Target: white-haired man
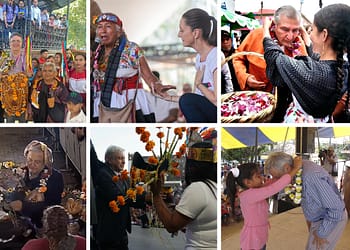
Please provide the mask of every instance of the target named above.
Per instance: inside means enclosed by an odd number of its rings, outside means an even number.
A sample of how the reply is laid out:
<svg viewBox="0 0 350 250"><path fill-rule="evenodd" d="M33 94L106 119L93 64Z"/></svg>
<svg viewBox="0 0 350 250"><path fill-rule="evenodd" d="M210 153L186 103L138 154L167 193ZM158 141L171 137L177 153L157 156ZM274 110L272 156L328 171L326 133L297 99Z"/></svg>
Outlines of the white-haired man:
<svg viewBox="0 0 350 250"><path fill-rule="evenodd" d="M343 200L332 178L325 169L313 162L308 160L303 160L302 171L302 199L301 204L308 227L309 231L309 235L306 250L321 249L335 249L336 244L342 234L347 222L348 217ZM293 157L283 152L275 152L270 154L265 162L265 167L274 178L278 178L291 170L291 166L293 166Z"/></svg>

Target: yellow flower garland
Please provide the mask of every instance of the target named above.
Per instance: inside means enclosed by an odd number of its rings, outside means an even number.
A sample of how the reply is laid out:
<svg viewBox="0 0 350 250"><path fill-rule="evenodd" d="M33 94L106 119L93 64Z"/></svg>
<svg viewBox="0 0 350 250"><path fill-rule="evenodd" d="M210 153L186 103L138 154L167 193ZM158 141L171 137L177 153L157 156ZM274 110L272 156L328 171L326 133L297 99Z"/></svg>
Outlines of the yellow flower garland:
<svg viewBox="0 0 350 250"><path fill-rule="evenodd" d="M296 172L295 183L291 184L288 185L284 190L285 193L290 199L294 204L298 205L301 203L302 193L302 169L299 169L297 173Z"/></svg>

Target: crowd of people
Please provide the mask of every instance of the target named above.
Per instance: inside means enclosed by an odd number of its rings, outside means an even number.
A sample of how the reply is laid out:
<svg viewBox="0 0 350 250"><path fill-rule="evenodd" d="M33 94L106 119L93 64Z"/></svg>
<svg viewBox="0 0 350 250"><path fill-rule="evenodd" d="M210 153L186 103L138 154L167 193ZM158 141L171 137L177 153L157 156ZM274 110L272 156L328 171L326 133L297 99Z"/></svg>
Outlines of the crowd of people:
<svg viewBox="0 0 350 250"><path fill-rule="evenodd" d="M65 14L61 15L60 13L50 13L46 7L40 9L38 5L39 1L37 0L32 0L30 6L26 6L27 1L21 0L17 1L13 0L7 0L0 4L0 25L2 32L2 40L5 44L9 45L9 33L16 32L23 34L25 34L25 28L26 22L30 22L33 26L41 30L45 30L49 31L53 29L66 30L68 27L67 15Z"/></svg>
<svg viewBox="0 0 350 250"><path fill-rule="evenodd" d="M10 88L7 92L5 87L1 95L2 105L0 115L1 122L11 123L12 122L32 122L36 123L51 122L69 122L82 123L86 121L85 115L86 105L86 57L85 53L79 52L73 53L68 51L65 68L62 67L62 53L58 52L54 55L49 55L47 49L41 49L39 58L32 58L31 70L26 63L26 57L23 48L23 39L21 33L13 32L10 37L10 47L9 58L15 63L6 74L1 72L1 84L8 82L15 85L17 89L15 98ZM22 74L21 78L14 77Z"/></svg>

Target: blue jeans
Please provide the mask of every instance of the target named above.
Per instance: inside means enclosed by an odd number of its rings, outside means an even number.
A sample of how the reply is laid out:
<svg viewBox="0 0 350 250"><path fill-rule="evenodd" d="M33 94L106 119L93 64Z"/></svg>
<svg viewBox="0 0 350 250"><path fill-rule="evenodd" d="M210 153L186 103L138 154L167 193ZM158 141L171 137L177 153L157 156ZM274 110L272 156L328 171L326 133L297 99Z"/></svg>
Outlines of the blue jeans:
<svg viewBox="0 0 350 250"><path fill-rule="evenodd" d="M212 103L204 96L192 93L186 93L180 97L179 104L180 108L183 113L185 117L187 122L191 123L198 122L203 122L216 123L217 119L217 107Z"/></svg>

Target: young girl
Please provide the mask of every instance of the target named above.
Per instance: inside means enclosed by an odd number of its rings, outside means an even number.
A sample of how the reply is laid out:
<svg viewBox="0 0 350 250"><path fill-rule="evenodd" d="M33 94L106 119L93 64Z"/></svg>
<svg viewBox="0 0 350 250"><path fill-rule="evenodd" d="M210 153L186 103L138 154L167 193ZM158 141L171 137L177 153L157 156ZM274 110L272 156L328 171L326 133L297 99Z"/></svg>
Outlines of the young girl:
<svg viewBox="0 0 350 250"><path fill-rule="evenodd" d="M228 194L235 194L237 189L237 183L243 190L239 195L241 208L244 219L244 225L240 237L240 246L242 250L265 250L268 237L269 222L268 221L268 204L266 199L281 190L291 182L292 178L302 166L302 162L301 157L296 157L294 160L294 165L289 174L285 174L279 179L268 185L264 186L264 180L260 173L258 165L252 163L242 164L236 168L232 168L228 175L226 183L227 187L232 192L228 192ZM230 197L230 199L234 199L234 197Z"/></svg>

